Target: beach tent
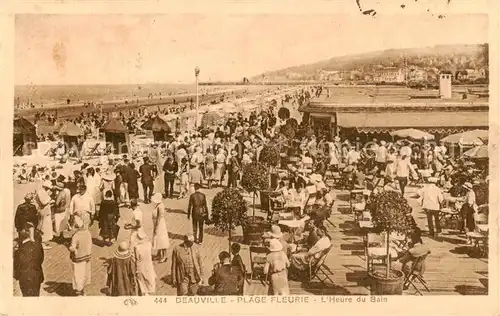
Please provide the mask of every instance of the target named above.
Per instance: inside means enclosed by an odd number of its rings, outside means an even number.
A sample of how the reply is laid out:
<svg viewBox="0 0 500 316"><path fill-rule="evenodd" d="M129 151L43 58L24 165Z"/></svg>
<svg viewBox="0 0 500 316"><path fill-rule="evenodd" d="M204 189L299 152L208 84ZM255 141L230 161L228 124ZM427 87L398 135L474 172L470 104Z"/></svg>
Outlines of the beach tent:
<svg viewBox="0 0 500 316"><path fill-rule="evenodd" d="M26 119L22 117L15 117L13 123L13 154L18 156L21 155L31 155L33 149L37 149L37 144L36 127L30 122Z"/></svg>
<svg viewBox="0 0 500 316"><path fill-rule="evenodd" d="M480 145L468 150L468 151L465 152L464 155L466 158L475 159L486 159L489 157L488 154L488 146L486 145Z"/></svg>
<svg viewBox="0 0 500 316"><path fill-rule="evenodd" d="M201 121L201 126L205 128L215 126L224 122L224 120L223 116L218 113L220 112L211 111L213 112L208 112L204 114L203 115Z"/></svg>
<svg viewBox="0 0 500 316"><path fill-rule="evenodd" d="M473 130L455 134L450 135L440 140L445 143L458 144L464 146L476 146L484 144L488 142L488 130L481 130L475 129L477 130Z"/></svg>
<svg viewBox="0 0 500 316"><path fill-rule="evenodd" d="M389 134L394 137L405 138L409 138L415 140L420 140L424 139L426 140L430 140L434 139L434 135L431 134L417 129L410 128L408 129L403 129L394 131Z"/></svg>
<svg viewBox="0 0 500 316"><path fill-rule="evenodd" d="M130 146L129 131L120 121L115 118L110 118L104 125L101 130L104 132L106 144L112 146L112 154L124 154L129 153Z"/></svg>
<svg viewBox="0 0 500 316"><path fill-rule="evenodd" d="M142 124L141 127L144 130L151 130L153 133L153 138L155 142L158 141L166 141L167 137L167 135L171 133L171 129L170 127L164 120L157 116L154 116Z"/></svg>
<svg viewBox="0 0 500 316"><path fill-rule="evenodd" d="M65 144L66 148L73 148L73 146L77 147L78 143L78 137L83 136L84 134L83 130L77 125L75 123L71 122L67 122L61 127L59 131L59 135L61 135Z"/></svg>

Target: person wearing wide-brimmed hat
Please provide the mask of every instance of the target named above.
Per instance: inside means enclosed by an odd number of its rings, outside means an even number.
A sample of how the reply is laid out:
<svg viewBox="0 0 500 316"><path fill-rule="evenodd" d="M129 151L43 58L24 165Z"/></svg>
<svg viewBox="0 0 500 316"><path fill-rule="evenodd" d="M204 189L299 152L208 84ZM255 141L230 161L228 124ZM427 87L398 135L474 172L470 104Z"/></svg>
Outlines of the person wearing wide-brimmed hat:
<svg viewBox="0 0 500 316"><path fill-rule="evenodd" d="M476 199L476 195L473 189L473 185L469 182L464 182L463 187L466 191L465 198L465 202L462 207L461 211L462 221L461 219L460 231L473 231L475 227L474 216L475 209L477 208Z"/></svg>
<svg viewBox="0 0 500 316"><path fill-rule="evenodd" d="M268 246L269 252L266 257L266 262L264 268L264 272L268 277L270 284L268 291L268 295L289 295L290 293L288 281L288 274L287 270L290 265L290 263L284 251L283 246L278 239L271 239Z"/></svg>
<svg viewBox="0 0 500 316"><path fill-rule="evenodd" d="M439 218L439 213L442 204L444 200L443 194L440 188L435 184L438 182L438 178L434 177L427 178L428 183L417 193L421 200L421 205L423 209L427 216L428 225L429 229L429 233L431 236L435 236L441 233L441 228Z"/></svg>
<svg viewBox="0 0 500 316"><path fill-rule="evenodd" d="M103 174L101 178L101 182L99 188L102 194L102 199L104 199L104 195L107 191L111 191L113 194L113 199L114 197L115 187L115 183L116 175L111 171L113 170L108 170Z"/></svg>
<svg viewBox="0 0 500 316"><path fill-rule="evenodd" d="M157 275L154 269L152 258L152 245L146 233L142 230L136 234L137 240L132 249L132 257L135 263L136 269L136 273L138 289L138 294L141 296L146 296L155 292L156 288L156 279Z"/></svg>
<svg viewBox="0 0 500 316"><path fill-rule="evenodd" d="M165 216L166 216L166 212L165 207L161 193L156 193L152 196L151 200L154 206L152 214L153 226L153 250L157 253L159 262L161 263L167 261L167 250L170 246L169 236L168 233Z"/></svg>
<svg viewBox="0 0 500 316"><path fill-rule="evenodd" d="M120 243L113 253L113 257L109 260L109 264L107 270L107 296L136 296L136 269L134 260L132 258L128 243L125 241Z"/></svg>
<svg viewBox="0 0 500 316"><path fill-rule="evenodd" d="M41 231L42 237L42 241L45 250L52 248L47 244L52 240L53 236L52 217L51 207L54 202L51 198L52 183L48 179L42 183L42 188L37 190L35 199L37 206L38 211L38 215L40 219L38 225L38 230Z"/></svg>
<svg viewBox="0 0 500 316"><path fill-rule="evenodd" d="M277 240L281 243L284 253L288 255L290 250L290 246L288 244L285 240L282 232L280 226L276 225L272 225L270 231L264 233L263 237L270 239L268 240L275 239Z"/></svg>
<svg viewBox="0 0 500 316"><path fill-rule="evenodd" d="M92 237L82 218L75 216L74 219L74 227L76 230L75 234L72 236L71 245L69 248L70 252L70 257L72 261L73 279L73 289L78 296L84 295L84 287L91 283L91 261Z"/></svg>
<svg viewBox="0 0 500 316"><path fill-rule="evenodd" d="M68 227L63 225L63 222L69 218L70 205L71 201L71 194L70 190L66 187L64 183L60 182L56 182L55 189L57 193L53 207L54 217L54 233L61 242L64 239L63 234L63 230Z"/></svg>

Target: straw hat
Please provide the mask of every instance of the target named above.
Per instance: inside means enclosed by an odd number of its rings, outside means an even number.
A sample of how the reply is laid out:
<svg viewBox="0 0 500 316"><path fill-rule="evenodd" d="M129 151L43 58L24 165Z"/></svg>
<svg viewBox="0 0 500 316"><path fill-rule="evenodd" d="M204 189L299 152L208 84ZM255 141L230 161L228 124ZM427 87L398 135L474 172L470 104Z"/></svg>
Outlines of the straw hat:
<svg viewBox="0 0 500 316"><path fill-rule="evenodd" d="M129 256L130 256L129 247L129 246L128 242L124 241L122 242L121 242L115 250L114 252L114 256L120 258L125 258Z"/></svg>
<svg viewBox="0 0 500 316"><path fill-rule="evenodd" d="M379 143L383 146L387 145L386 144L386 141L383 140Z"/></svg>
<svg viewBox="0 0 500 316"><path fill-rule="evenodd" d="M116 177L116 175L112 172L108 171L102 175L102 179L106 181L114 181Z"/></svg>
<svg viewBox="0 0 500 316"><path fill-rule="evenodd" d="M269 242L269 250L272 252L278 252L283 250L283 246L279 240L275 239L271 239Z"/></svg>
<svg viewBox="0 0 500 316"><path fill-rule="evenodd" d="M52 188L52 184L51 181L47 180L45 180L42 185L42 187L46 188L50 188L48 189Z"/></svg>
<svg viewBox="0 0 500 316"><path fill-rule="evenodd" d="M148 237L146 233L142 230L140 230L138 231L136 237L137 235L138 240L146 240Z"/></svg>
<svg viewBox="0 0 500 316"><path fill-rule="evenodd" d="M438 178L436 177L431 177L426 180L430 183L436 183L438 182Z"/></svg>
<svg viewBox="0 0 500 316"><path fill-rule="evenodd" d="M267 233L267 237L268 236L272 238L281 238L283 235L282 231L281 233L281 228L277 225L272 225L271 227L271 231Z"/></svg>
<svg viewBox="0 0 500 316"><path fill-rule="evenodd" d="M28 201L32 201L34 198L34 194L30 192L28 193L26 193L24 197L25 200Z"/></svg>
<svg viewBox="0 0 500 316"><path fill-rule="evenodd" d="M151 197L151 201L155 204L158 204L162 203L163 199L162 194L160 193L156 193Z"/></svg>
<svg viewBox="0 0 500 316"><path fill-rule="evenodd" d="M469 182L467 182L463 184L463 186L465 189L472 190L472 188L473 188L471 183Z"/></svg>

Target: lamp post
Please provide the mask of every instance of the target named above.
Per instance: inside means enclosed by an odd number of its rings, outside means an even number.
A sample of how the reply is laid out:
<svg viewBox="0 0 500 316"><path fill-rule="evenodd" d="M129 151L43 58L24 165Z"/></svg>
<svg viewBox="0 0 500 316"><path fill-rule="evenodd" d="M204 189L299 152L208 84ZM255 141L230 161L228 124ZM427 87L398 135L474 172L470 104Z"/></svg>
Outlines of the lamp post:
<svg viewBox="0 0 500 316"><path fill-rule="evenodd" d="M198 83L198 79L200 71L200 69L197 65L194 70L195 71L196 87L196 113L195 126L197 129L198 125L198 118L199 100Z"/></svg>

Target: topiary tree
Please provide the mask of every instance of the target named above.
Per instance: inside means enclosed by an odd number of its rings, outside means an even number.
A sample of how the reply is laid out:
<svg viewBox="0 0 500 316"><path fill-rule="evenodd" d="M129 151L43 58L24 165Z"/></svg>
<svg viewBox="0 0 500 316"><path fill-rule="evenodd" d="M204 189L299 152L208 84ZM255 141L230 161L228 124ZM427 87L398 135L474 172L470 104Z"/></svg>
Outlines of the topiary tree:
<svg viewBox="0 0 500 316"><path fill-rule="evenodd" d="M269 187L269 177L268 168L264 164L257 162L252 162L243 168L242 178L240 183L243 188L248 192L253 194L253 212L252 216L255 217L255 198L258 191L267 190Z"/></svg>
<svg viewBox="0 0 500 316"><path fill-rule="evenodd" d="M290 118L290 111L289 109L285 107L281 107L278 111L278 117L283 120L286 120Z"/></svg>
<svg viewBox="0 0 500 316"><path fill-rule="evenodd" d="M231 233L233 229L244 224L246 220L247 212L247 204L240 192L234 188L227 188L216 194L212 202L212 208L211 221L217 229L223 232L229 231L229 253L231 253Z"/></svg>
<svg viewBox="0 0 500 316"><path fill-rule="evenodd" d="M385 191L371 196L368 200L366 206L366 210L370 212L372 217L372 221L375 229L386 234L386 273L385 278L389 278L390 264L390 233L398 233L406 235L410 234L414 227L414 222L411 215L412 209L407 200L399 192L391 191Z"/></svg>
<svg viewBox="0 0 500 316"><path fill-rule="evenodd" d="M261 162L267 166L270 167L274 167L278 165L280 161L280 153L278 148L279 147L274 144L271 143L264 146L260 153L259 158L259 162Z"/></svg>

